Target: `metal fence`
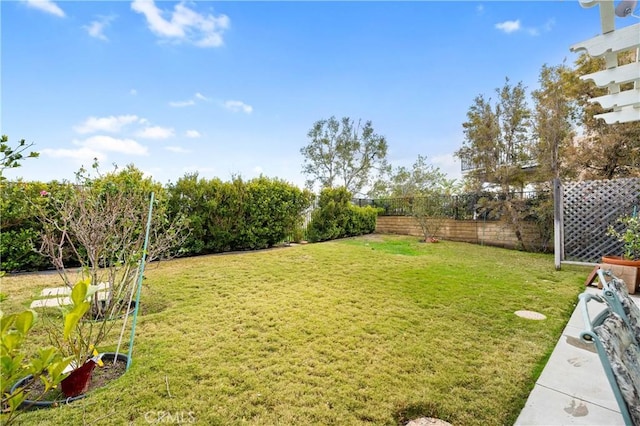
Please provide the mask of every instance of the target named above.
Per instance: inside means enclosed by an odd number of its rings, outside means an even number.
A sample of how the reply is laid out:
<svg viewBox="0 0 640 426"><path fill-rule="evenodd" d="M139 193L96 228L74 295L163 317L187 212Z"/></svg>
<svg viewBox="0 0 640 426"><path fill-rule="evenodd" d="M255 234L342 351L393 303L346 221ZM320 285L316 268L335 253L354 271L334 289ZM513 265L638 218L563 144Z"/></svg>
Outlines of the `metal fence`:
<svg viewBox="0 0 640 426"><path fill-rule="evenodd" d="M442 216L458 220L473 220L477 219L490 220L496 220L500 219L500 213L494 210L493 202L507 199L505 194L489 192L483 192L446 196L448 195L439 195L427 197L406 197L369 199L357 198L352 200L353 204L360 206L370 206L382 209L380 215L387 216L404 216L413 215L416 206L424 207L426 205L436 206ZM523 210L530 210L551 198L550 191L523 191L509 194L511 199L519 201L523 204ZM531 213L531 217L536 216Z"/></svg>

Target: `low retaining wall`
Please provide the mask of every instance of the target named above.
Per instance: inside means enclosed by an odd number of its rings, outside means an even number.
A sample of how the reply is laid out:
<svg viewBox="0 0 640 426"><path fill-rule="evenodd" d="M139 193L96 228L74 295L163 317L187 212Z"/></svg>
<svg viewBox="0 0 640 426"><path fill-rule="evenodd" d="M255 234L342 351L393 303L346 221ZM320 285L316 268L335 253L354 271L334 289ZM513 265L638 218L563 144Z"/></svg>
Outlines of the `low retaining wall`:
<svg viewBox="0 0 640 426"><path fill-rule="evenodd" d="M438 233L438 238L445 240L467 242L516 249L519 245L516 235L508 224L502 221L461 220L445 219ZM381 233L408 235L423 237L422 229L416 219L411 216L381 216L377 217L376 232ZM540 238L534 224L524 223L524 236L525 244L532 245Z"/></svg>

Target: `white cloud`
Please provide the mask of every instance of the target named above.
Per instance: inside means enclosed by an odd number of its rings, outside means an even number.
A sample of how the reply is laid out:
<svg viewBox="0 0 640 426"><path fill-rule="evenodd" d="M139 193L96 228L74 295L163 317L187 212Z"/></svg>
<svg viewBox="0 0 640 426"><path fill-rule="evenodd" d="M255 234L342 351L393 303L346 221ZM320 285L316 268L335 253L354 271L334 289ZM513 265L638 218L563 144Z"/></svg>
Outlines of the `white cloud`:
<svg viewBox="0 0 640 426"><path fill-rule="evenodd" d="M172 13L158 8L153 0L133 0L131 6L132 10L145 16L149 29L158 36L177 43L188 42L200 47L218 47L223 44L222 33L229 27L230 21L228 17L222 14L217 16L200 14L187 7L184 1L176 4Z"/></svg>
<svg viewBox="0 0 640 426"><path fill-rule="evenodd" d="M129 91L130 95L135 96L137 95L137 91L136 89L132 89Z"/></svg>
<svg viewBox="0 0 640 426"><path fill-rule="evenodd" d="M89 25L83 27L83 29L87 30L88 34L92 37L97 38L104 41L108 41L108 38L104 35L104 31L110 24L115 18L111 16L103 16L96 20L92 21Z"/></svg>
<svg viewBox="0 0 640 426"><path fill-rule="evenodd" d="M508 34L515 32L521 31L525 32L531 36L539 36L543 32L547 32L551 31L555 24L555 19L551 18L544 25L537 27L526 27L522 26L520 20L510 21L506 21L499 23L495 24L495 28L504 32Z"/></svg>
<svg viewBox="0 0 640 426"><path fill-rule="evenodd" d="M185 132L185 136L189 138L197 138L201 137L201 133L196 130L188 130Z"/></svg>
<svg viewBox="0 0 640 426"><path fill-rule="evenodd" d="M476 12L480 15L484 13L484 5L482 4L480 4L476 6Z"/></svg>
<svg viewBox="0 0 640 426"><path fill-rule="evenodd" d="M174 128L166 128L159 126L151 126L140 130L137 134L138 137L149 139L165 139L175 136Z"/></svg>
<svg viewBox="0 0 640 426"><path fill-rule="evenodd" d="M198 92L197 91L192 98L185 101L173 101L169 102L169 105L173 107L183 107L195 105L196 101L196 100L203 101L210 101L210 99Z"/></svg>
<svg viewBox="0 0 640 426"><path fill-rule="evenodd" d="M137 115L122 115L118 116L101 117L101 118L92 116L86 119L84 123L73 127L76 132L82 134L93 133L101 131L111 132L113 133L118 132L125 126L129 124L142 121Z"/></svg>
<svg viewBox="0 0 640 426"><path fill-rule="evenodd" d="M97 135L88 138L83 141L73 141L74 144L98 152L117 152L132 155L148 155L148 151L147 147L141 145L136 141L132 139L120 139L104 135Z"/></svg>
<svg viewBox="0 0 640 426"><path fill-rule="evenodd" d="M178 153L188 153L192 151L186 149L179 146L169 146L165 147L165 149L171 152Z"/></svg>
<svg viewBox="0 0 640 426"><path fill-rule="evenodd" d="M28 6L35 9L60 17L65 17L65 13L54 1L50 0L25 0L27 5Z"/></svg>
<svg viewBox="0 0 640 426"><path fill-rule="evenodd" d="M516 20L514 21L506 21L499 23L495 24L495 28L504 32L508 34L517 31L521 29L521 27L520 20Z"/></svg>
<svg viewBox="0 0 640 426"><path fill-rule="evenodd" d="M80 163L85 162L91 162L95 158L101 161L105 159L106 155L101 152L95 150L87 147L83 147L78 149L52 149L46 148L39 151L44 155L53 158L68 158L79 161Z"/></svg>
<svg viewBox="0 0 640 426"><path fill-rule="evenodd" d="M170 101L169 104L170 106L175 107L184 107L191 106L195 104L195 101L191 99L190 100L184 101Z"/></svg>
<svg viewBox="0 0 640 426"><path fill-rule="evenodd" d="M224 107L229 110L235 112L243 112L247 114L249 114L253 111L253 107L241 101L231 100L227 100L229 101L224 102Z"/></svg>

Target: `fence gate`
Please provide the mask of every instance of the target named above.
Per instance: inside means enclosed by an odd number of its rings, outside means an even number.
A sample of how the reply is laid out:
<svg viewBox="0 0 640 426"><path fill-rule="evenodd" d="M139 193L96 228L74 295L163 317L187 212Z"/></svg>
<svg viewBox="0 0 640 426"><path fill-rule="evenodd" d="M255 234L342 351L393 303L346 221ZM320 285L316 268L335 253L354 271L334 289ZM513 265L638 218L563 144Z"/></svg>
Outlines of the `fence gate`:
<svg viewBox="0 0 640 426"><path fill-rule="evenodd" d="M612 237L607 235L607 229L610 225L614 225L620 216L633 213L635 207L640 215L640 178L624 178L622 179L573 182L566 184L563 189L562 202L562 246L554 248L561 253L561 261L576 262L599 263L602 255L622 255L622 244Z"/></svg>

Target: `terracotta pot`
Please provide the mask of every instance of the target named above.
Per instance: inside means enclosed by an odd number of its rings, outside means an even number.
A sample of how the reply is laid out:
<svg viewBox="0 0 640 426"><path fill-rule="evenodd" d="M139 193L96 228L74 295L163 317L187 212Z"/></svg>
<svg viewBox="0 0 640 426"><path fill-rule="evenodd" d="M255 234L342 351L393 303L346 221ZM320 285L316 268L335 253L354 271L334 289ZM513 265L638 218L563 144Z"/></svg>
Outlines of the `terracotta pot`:
<svg viewBox="0 0 640 426"><path fill-rule="evenodd" d="M640 260L628 260L623 258L619 256L602 256L602 263L606 264L619 266L632 267L636 268L636 276L635 283L629 282L627 284L629 287L629 293L633 294L636 290L637 286L640 285Z"/></svg>
<svg viewBox="0 0 640 426"><path fill-rule="evenodd" d="M603 256L602 259L602 263L604 263L623 266L630 266L638 268L640 268L640 260L631 260L623 259L622 257L618 256Z"/></svg>

